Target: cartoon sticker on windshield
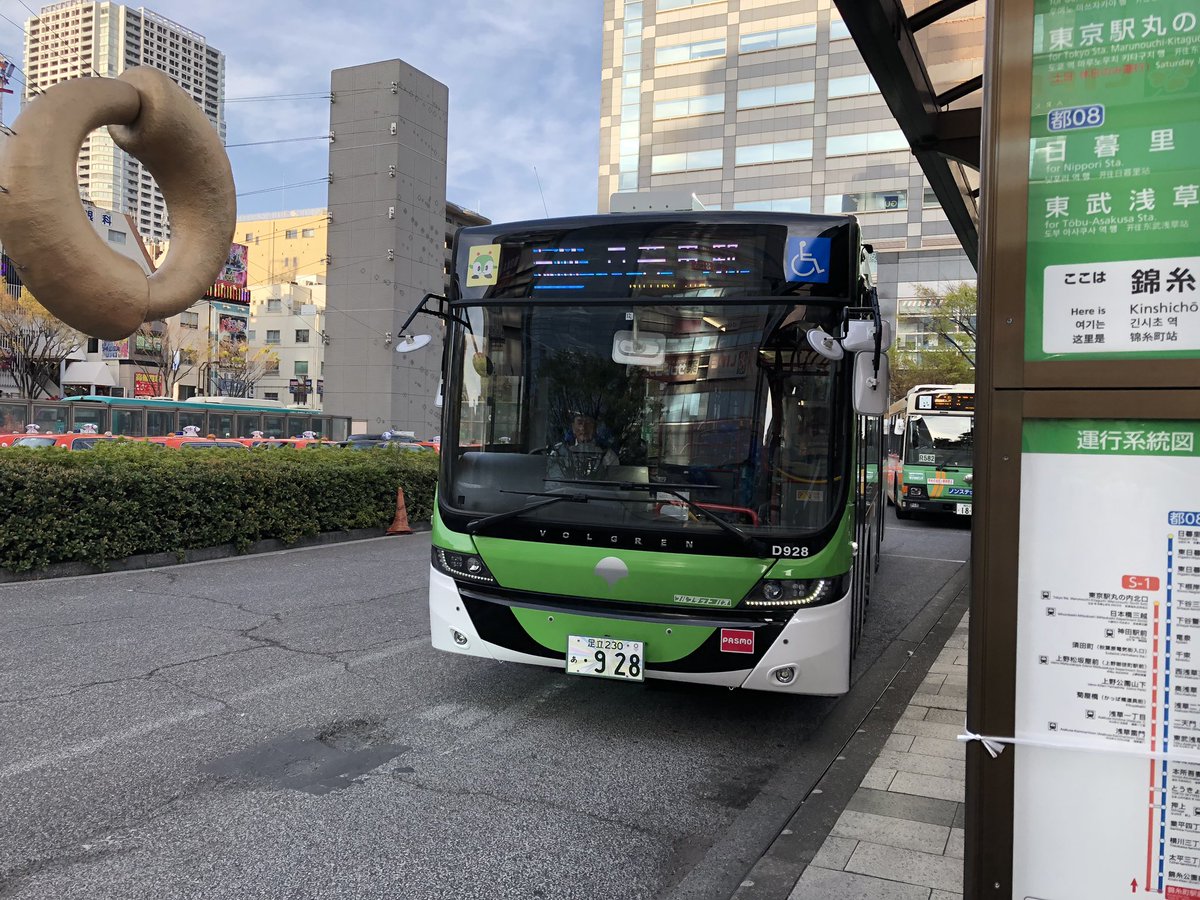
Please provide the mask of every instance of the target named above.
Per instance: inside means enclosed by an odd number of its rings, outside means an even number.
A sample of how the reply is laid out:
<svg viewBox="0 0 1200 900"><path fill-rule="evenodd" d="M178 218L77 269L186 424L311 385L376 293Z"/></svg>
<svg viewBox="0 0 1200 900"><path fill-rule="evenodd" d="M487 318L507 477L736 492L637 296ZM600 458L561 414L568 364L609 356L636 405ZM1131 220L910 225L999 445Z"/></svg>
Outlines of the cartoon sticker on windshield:
<svg viewBox="0 0 1200 900"><path fill-rule="evenodd" d="M787 282L829 283L830 252L831 243L829 238L796 236L792 236L787 239L785 250L785 274Z"/></svg>
<svg viewBox="0 0 1200 900"><path fill-rule="evenodd" d="M467 274L466 287L472 287L496 284L498 279L498 266L501 248L500 244L490 244L471 247L468 252Z"/></svg>

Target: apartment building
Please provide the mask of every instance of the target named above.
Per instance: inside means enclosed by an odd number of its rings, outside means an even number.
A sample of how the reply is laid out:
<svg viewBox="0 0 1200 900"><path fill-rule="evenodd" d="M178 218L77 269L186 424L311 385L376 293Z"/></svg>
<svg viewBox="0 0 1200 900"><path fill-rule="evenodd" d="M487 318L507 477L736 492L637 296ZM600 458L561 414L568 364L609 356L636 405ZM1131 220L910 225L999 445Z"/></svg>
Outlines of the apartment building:
<svg viewBox="0 0 1200 900"><path fill-rule="evenodd" d="M689 189L709 208L855 214L879 255L881 300L899 312L898 347L916 350L936 343L917 286L943 290L976 275L831 0L605 0L598 209L607 212L613 192ZM935 81L964 80L981 69L984 5L977 1L952 14L925 35L924 55Z"/></svg>
<svg viewBox="0 0 1200 900"><path fill-rule="evenodd" d="M25 22L24 54L26 81L23 97L26 101L49 86L65 80L84 77L116 77L133 66L150 66L164 71L199 104L224 142L226 126L224 116L225 57L205 37L144 7L135 9L117 3L72 0L47 6ZM98 129L85 138L76 168L81 196L98 206L130 215L144 239L159 241L169 238L169 216L162 193L144 166L115 146L106 129Z"/></svg>

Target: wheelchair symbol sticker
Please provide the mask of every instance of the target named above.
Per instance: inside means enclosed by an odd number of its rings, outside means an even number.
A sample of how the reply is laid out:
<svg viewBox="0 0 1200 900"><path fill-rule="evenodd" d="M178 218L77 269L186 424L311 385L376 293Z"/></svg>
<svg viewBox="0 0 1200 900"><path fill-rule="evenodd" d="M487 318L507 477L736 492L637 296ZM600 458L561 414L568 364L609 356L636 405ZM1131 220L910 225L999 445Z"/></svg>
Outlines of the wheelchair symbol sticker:
<svg viewBox="0 0 1200 900"><path fill-rule="evenodd" d="M814 282L827 283L829 279L829 266L831 243L830 238L810 237L788 237L785 248L785 273L787 282Z"/></svg>

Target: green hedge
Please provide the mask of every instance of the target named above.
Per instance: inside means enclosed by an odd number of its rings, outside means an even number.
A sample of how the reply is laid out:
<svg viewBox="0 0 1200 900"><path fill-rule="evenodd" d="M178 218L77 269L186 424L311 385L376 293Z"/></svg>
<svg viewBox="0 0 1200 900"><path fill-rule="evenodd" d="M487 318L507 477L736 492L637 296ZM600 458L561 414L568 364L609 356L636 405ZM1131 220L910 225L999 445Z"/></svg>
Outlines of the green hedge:
<svg viewBox="0 0 1200 900"><path fill-rule="evenodd" d="M184 551L232 543L242 552L255 541L274 538L287 542L324 532L388 526L394 517L397 487L403 487L410 522L431 518L437 470L437 454L397 450L176 450L137 445L100 443L94 451L12 448L0 449L0 568L20 573L60 562L81 561L104 567L107 562L137 554Z"/></svg>

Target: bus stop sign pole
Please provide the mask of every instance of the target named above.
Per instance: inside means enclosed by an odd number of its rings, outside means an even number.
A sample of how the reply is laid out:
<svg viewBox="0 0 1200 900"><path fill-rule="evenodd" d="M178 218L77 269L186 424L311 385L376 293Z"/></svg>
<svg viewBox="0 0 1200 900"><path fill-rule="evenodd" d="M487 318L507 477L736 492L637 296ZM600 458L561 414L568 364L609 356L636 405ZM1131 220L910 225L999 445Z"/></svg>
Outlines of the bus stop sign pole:
<svg viewBox="0 0 1200 900"><path fill-rule="evenodd" d="M1200 898L1200 198L1200 9L1193 0L993 0L989 5L985 84L977 437L967 733L966 897L1065 900L1139 897Z"/></svg>

